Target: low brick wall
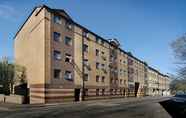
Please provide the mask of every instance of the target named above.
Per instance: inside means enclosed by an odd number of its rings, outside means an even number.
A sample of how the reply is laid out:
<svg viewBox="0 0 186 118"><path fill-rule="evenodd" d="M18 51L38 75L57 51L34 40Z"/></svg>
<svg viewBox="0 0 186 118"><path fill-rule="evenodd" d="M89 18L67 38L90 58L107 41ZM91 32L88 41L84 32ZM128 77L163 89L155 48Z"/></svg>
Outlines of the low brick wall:
<svg viewBox="0 0 186 118"><path fill-rule="evenodd" d="M9 96L5 96L5 101L6 103L10 103L23 104L24 102L24 97L19 95L11 95Z"/></svg>
<svg viewBox="0 0 186 118"><path fill-rule="evenodd" d="M4 102L4 100L5 96L2 94L0 94L0 103Z"/></svg>

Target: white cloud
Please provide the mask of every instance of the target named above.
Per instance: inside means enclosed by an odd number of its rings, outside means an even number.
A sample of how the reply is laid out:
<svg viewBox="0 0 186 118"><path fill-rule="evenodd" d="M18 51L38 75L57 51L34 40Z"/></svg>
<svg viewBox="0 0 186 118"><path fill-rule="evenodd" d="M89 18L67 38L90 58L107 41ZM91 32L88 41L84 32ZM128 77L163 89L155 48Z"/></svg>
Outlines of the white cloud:
<svg viewBox="0 0 186 118"><path fill-rule="evenodd" d="M16 9L12 6L7 5L3 4L0 4L0 18L9 19L14 20L18 17L18 13Z"/></svg>

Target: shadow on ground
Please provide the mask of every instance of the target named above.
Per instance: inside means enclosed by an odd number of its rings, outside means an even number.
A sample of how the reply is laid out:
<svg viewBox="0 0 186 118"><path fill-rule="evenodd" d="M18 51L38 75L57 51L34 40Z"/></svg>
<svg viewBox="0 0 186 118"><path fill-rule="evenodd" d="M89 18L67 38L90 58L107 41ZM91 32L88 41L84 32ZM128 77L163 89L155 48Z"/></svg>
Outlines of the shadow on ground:
<svg viewBox="0 0 186 118"><path fill-rule="evenodd" d="M171 100L165 100L167 101L160 102L161 106L174 118L186 118L186 104L184 103L178 103Z"/></svg>

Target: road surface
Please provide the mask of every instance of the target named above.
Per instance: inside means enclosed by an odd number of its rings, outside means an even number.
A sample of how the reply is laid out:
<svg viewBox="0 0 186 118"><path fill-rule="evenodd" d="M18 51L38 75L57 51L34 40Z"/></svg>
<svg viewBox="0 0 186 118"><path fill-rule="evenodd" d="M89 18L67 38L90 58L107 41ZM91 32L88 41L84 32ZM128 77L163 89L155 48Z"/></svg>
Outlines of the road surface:
<svg viewBox="0 0 186 118"><path fill-rule="evenodd" d="M36 105L20 105L4 104L0 104L0 118L171 118L171 117L168 113L159 103L159 102L167 100L169 98L163 97L147 97L143 98L130 98L116 99L102 100L92 101L88 101L77 103L68 103L58 104Z"/></svg>

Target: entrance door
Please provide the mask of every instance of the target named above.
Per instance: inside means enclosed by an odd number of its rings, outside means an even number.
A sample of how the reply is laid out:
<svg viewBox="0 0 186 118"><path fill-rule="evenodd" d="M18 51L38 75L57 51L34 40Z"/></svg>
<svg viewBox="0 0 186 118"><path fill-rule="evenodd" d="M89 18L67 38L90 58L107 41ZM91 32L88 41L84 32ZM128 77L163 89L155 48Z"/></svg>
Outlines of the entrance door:
<svg viewBox="0 0 186 118"><path fill-rule="evenodd" d="M79 100L80 96L80 89L75 89L74 95L75 99L75 101L79 101L80 99Z"/></svg>
<svg viewBox="0 0 186 118"><path fill-rule="evenodd" d="M139 82L135 82L135 96L136 98L138 93L139 87Z"/></svg>

